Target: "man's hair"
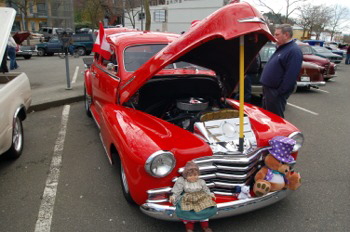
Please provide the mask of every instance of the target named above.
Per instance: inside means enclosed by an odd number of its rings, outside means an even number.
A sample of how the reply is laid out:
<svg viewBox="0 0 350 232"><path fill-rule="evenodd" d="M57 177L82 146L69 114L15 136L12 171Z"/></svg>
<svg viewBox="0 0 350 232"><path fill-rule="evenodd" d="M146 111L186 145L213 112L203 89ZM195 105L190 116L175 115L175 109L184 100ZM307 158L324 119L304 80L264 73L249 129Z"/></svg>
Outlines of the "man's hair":
<svg viewBox="0 0 350 232"><path fill-rule="evenodd" d="M293 35L293 29L291 25L289 24L283 24L276 26L275 30L276 29L280 29L281 30L283 34L288 33L292 39Z"/></svg>

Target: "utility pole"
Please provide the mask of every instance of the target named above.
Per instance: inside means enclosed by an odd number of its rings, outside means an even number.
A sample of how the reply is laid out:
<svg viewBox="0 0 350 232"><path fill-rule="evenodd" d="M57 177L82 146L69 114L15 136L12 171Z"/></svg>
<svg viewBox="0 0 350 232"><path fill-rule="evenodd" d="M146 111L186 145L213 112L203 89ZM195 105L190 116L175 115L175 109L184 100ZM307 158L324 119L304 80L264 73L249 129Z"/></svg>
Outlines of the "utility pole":
<svg viewBox="0 0 350 232"><path fill-rule="evenodd" d="M122 0L122 12L123 10L122 15L122 24L124 28L125 26L125 1L127 0Z"/></svg>
<svg viewBox="0 0 350 232"><path fill-rule="evenodd" d="M145 0L141 0L141 31L143 31L143 27L144 13L143 15L144 11L143 13L144 6L144 2L143 1Z"/></svg>

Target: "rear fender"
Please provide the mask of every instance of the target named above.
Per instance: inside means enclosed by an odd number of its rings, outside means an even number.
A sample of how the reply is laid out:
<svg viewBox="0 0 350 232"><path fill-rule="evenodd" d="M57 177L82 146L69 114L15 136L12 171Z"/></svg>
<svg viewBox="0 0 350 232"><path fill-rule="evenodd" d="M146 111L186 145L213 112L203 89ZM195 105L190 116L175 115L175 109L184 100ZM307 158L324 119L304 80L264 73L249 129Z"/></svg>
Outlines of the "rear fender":
<svg viewBox="0 0 350 232"><path fill-rule="evenodd" d="M85 70L84 78L86 91L88 95L92 96L92 91L91 78L90 69L86 69L88 70Z"/></svg>

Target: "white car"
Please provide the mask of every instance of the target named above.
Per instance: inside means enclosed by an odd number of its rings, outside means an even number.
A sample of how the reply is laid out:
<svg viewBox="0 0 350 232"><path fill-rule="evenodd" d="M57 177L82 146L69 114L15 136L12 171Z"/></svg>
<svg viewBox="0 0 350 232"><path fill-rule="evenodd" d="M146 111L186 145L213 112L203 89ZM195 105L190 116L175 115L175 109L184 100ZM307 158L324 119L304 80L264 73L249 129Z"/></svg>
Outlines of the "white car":
<svg viewBox="0 0 350 232"><path fill-rule="evenodd" d="M24 139L22 121L26 118L27 112L31 102L31 90L29 80L26 74L21 72L0 73L0 74L0 148L0 155L5 155L9 158L15 159L21 155L23 149ZM16 16L16 11L12 8L0 7L0 18L2 19L0 22L0 61L4 56L7 43L15 16Z"/></svg>

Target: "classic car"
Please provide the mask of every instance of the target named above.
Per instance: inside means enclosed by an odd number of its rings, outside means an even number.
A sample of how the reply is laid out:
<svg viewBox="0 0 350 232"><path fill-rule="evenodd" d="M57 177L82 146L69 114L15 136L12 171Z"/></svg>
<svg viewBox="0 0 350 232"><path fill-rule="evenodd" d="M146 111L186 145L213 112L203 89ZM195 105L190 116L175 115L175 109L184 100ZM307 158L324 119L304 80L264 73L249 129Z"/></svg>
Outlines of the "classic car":
<svg viewBox="0 0 350 232"><path fill-rule="evenodd" d="M24 72L13 72L9 73L5 72L0 72L0 107L1 111L0 116L0 154L12 159L18 158L22 153L24 142L24 136L23 132L22 121L26 118L27 112L31 102L31 92L29 80L27 76ZM0 60L2 60L4 55L11 28L17 12L12 8L0 7Z"/></svg>
<svg viewBox="0 0 350 232"><path fill-rule="evenodd" d="M301 69L299 75L297 79L297 88L303 88L310 89L311 87L315 88L319 88L319 86L325 86L324 76L323 78L324 68L314 63L303 61ZM272 43L267 43L261 50L259 54L261 59L261 70L266 63L275 51L277 47ZM252 93L257 95L262 94L261 85L259 81L260 79L260 75L256 75L258 76L252 81ZM258 73L261 74L262 70Z"/></svg>
<svg viewBox="0 0 350 232"><path fill-rule="evenodd" d="M323 74L324 80L328 81L330 79L336 77L336 65L332 62L329 61L329 59L323 58L314 54L312 49L310 45L306 43L298 42L297 40L297 43L300 47L303 53L303 60L307 62L313 63L323 67L324 68L324 72Z"/></svg>
<svg viewBox="0 0 350 232"><path fill-rule="evenodd" d="M253 184L254 177L270 147L269 140L278 135L290 137L297 141L293 153L295 160L303 142L303 135L294 125L272 113L248 104L241 108L239 102L229 98L238 82L240 62L240 41L244 41L244 64L246 68L265 43L274 39L259 11L246 2L229 4L218 10L181 35L157 32L142 31L119 33L107 33L106 39L112 50L112 59L106 60L102 55L95 53L93 62L85 72L84 82L85 108L87 115L92 116L100 131L100 137L110 162L118 167L121 180L121 189L127 201L138 204L144 213L152 217L165 220L179 220L175 214L175 207L169 203L169 196L174 183L181 174L187 161L194 160L200 167L201 176L216 196L218 212L213 218L227 217L255 210L274 203L288 196L291 190L276 191L260 197L254 196L244 200L238 200L237 195L241 186ZM244 139L239 137L240 121L244 130ZM244 117L240 120L237 113L244 109Z"/></svg>
<svg viewBox="0 0 350 232"><path fill-rule="evenodd" d="M343 56L342 56L335 54L331 51L324 47L316 46L311 46L312 50L313 50L313 54L314 54L321 57L329 59L332 62L336 64L340 64L343 59Z"/></svg>
<svg viewBox="0 0 350 232"><path fill-rule="evenodd" d="M344 59L346 55L346 51L339 49L336 45L327 43L325 43L324 46L326 48L332 52L332 53L342 56Z"/></svg>

